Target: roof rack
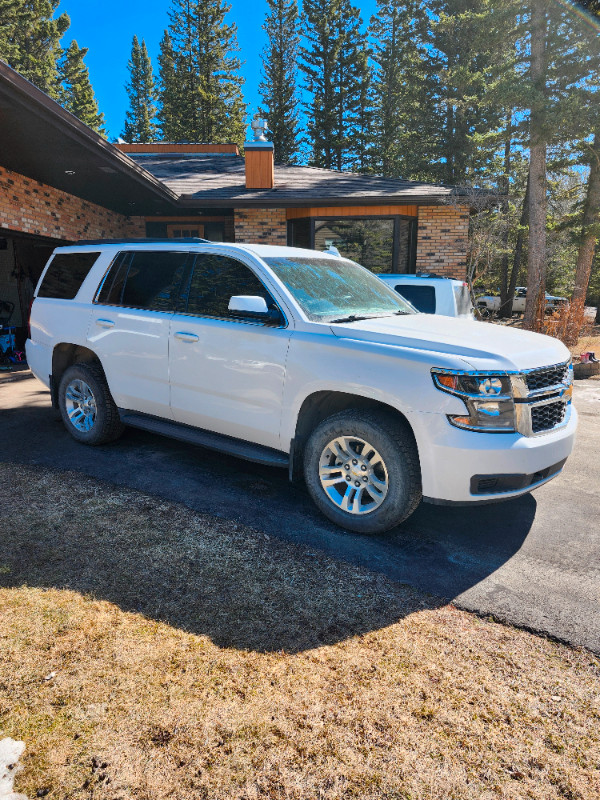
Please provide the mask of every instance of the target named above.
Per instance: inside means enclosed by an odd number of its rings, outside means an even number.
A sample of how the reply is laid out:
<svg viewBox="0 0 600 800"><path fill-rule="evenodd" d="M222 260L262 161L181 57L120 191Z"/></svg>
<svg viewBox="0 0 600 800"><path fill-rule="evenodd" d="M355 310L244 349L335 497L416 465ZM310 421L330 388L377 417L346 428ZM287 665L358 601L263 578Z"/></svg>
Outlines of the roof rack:
<svg viewBox="0 0 600 800"><path fill-rule="evenodd" d="M196 237L174 238L161 237L157 238L133 238L111 239L101 239L79 240L74 244L79 245L91 245L114 244L135 244L158 243L181 244L213 243L209 240Z"/></svg>

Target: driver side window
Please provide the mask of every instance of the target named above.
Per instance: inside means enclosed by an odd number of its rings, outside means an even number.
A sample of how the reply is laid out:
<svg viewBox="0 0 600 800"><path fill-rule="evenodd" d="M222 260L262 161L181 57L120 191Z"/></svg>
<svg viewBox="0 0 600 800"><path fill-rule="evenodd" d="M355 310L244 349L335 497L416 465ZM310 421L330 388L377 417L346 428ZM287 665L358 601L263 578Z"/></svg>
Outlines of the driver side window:
<svg viewBox="0 0 600 800"><path fill-rule="evenodd" d="M197 316L238 319L238 315L228 309L230 298L235 295L247 295L264 297L269 307L276 307L273 299L262 283L247 266L235 259L226 256L209 254L197 254L195 261L189 287L186 313Z"/></svg>

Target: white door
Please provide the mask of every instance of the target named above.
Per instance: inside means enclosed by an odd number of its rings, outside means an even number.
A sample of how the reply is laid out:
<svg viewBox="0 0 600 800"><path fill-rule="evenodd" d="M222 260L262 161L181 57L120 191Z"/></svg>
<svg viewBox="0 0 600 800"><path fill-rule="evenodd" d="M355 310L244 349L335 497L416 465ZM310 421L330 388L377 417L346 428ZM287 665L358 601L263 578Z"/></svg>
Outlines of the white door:
<svg viewBox="0 0 600 800"><path fill-rule="evenodd" d="M112 395L118 407L171 419L168 353L170 323L175 309L188 253L182 252L139 251L121 252L115 260L103 283L93 308L88 335L89 346L101 360Z"/></svg>
<svg viewBox="0 0 600 800"><path fill-rule="evenodd" d="M233 258L210 254L198 254L191 279L186 313L175 313L171 321L170 346L171 407L174 419L180 422L278 449L286 449L289 444L280 442L280 427L285 368L290 333L282 316L281 323L265 324L257 320L235 318L228 310L229 299L235 295L263 295L270 305L275 305L272 297L248 266Z"/></svg>

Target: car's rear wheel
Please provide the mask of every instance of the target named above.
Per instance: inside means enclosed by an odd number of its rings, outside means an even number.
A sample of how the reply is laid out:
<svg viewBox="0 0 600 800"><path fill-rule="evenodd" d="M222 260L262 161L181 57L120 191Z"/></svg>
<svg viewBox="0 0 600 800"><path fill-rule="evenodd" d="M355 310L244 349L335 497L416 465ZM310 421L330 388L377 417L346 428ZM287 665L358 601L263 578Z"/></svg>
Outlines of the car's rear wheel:
<svg viewBox="0 0 600 800"><path fill-rule="evenodd" d="M124 428L119 416L118 410L110 393L102 368L97 364L77 364L67 368L61 379L58 394L58 405L64 425L70 434L78 441L91 445L103 444L114 440L120 436Z"/></svg>
<svg viewBox="0 0 600 800"><path fill-rule="evenodd" d="M387 412L354 410L346 410L338 413L321 422L309 438L304 452L304 470L307 487L316 505L331 520L340 526L359 533L380 533L395 527L413 513L421 498L421 485L418 455L413 437L408 427Z"/></svg>

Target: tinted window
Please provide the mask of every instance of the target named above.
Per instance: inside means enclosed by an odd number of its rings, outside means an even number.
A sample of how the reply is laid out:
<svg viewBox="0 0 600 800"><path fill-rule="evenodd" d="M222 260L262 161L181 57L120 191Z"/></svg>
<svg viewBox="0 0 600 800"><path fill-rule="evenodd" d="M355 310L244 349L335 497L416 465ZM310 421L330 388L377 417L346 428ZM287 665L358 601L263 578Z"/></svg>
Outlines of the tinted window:
<svg viewBox="0 0 600 800"><path fill-rule="evenodd" d="M196 259L190 286L187 313L200 316L223 317L235 317L236 315L228 310L230 298L235 295L263 296L269 306L273 306L273 300L263 285L250 269L237 260L224 256L208 254L199 254Z"/></svg>
<svg viewBox="0 0 600 800"><path fill-rule="evenodd" d="M114 261L103 283L98 297L97 302L102 304L119 305L121 300L125 277L126 277L132 253L120 253Z"/></svg>
<svg viewBox="0 0 600 800"><path fill-rule="evenodd" d="M63 299L73 299L77 294L84 280L87 276L92 266L100 254L99 252L81 252L81 253L56 254L51 262L38 292L39 297Z"/></svg>
<svg viewBox="0 0 600 800"><path fill-rule="evenodd" d="M105 280L97 302L127 307L167 312L175 310L188 253L184 252L140 251L119 254Z"/></svg>
<svg viewBox="0 0 600 800"><path fill-rule="evenodd" d="M396 291L404 297L418 310L423 313L435 314L436 309L436 305L435 288L431 286L422 286L410 284L399 284L395 286Z"/></svg>

